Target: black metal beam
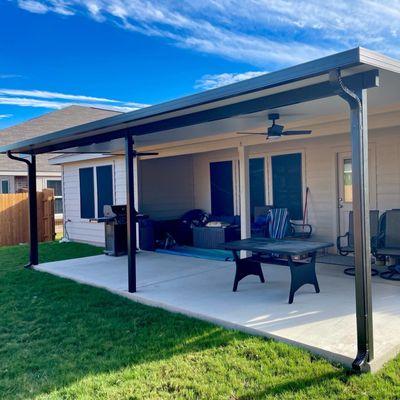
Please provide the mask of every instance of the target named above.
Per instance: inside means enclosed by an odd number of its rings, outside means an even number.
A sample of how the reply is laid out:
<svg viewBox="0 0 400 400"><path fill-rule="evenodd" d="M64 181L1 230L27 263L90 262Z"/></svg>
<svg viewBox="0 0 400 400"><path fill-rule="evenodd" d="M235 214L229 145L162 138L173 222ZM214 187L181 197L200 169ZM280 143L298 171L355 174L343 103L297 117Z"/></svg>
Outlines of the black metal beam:
<svg viewBox="0 0 400 400"><path fill-rule="evenodd" d="M127 135L125 138L125 158L126 180L126 184L127 222L127 242L128 264L128 291L131 293L136 292L136 215L134 193L134 162L135 152L133 148L133 139L131 135Z"/></svg>
<svg viewBox="0 0 400 400"><path fill-rule="evenodd" d="M90 132L76 139L67 142L63 141L55 144L44 145L38 150L32 149L31 153L47 153L74 147L83 146L110 141L116 139L129 135L138 136L153 133L216 121L242 115L250 114L258 112L320 99L334 96L336 95L329 81L326 81L305 87L290 90L283 92L221 106L206 110L190 113L180 116L172 117L149 123L144 123L120 130L113 131L97 135ZM356 74L343 78L344 83L351 88L360 87L364 89L378 86L379 70L372 70L365 72Z"/></svg>
<svg viewBox="0 0 400 400"><path fill-rule="evenodd" d="M30 254L30 258L29 263L24 267L28 268L34 265L38 265L39 261L38 250L38 232L37 209L37 198L36 175L36 155L30 155L30 160L23 158L18 157L14 155L7 151L7 155L10 159L18 161L23 162L27 164L28 170L28 196L29 214Z"/></svg>
<svg viewBox="0 0 400 400"><path fill-rule="evenodd" d="M372 299L371 274L370 232L369 209L368 139L367 110L367 91L360 86L350 90L344 83L340 76L340 71L336 70L331 72L330 79L336 93L348 103L350 108L350 126L352 149L352 179L353 201L354 235L355 259L355 283L356 305L357 337L357 355L353 363L353 369L364 372L370 370L369 363L374 357Z"/></svg>

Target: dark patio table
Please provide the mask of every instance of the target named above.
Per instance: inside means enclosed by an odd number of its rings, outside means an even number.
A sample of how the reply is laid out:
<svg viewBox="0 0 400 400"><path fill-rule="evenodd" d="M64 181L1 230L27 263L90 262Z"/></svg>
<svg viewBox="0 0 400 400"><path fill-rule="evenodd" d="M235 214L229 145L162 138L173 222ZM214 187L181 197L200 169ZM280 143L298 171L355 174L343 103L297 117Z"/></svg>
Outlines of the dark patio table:
<svg viewBox="0 0 400 400"><path fill-rule="evenodd" d="M325 249L333 246L333 243L327 242L319 242L307 240L253 238L229 242L220 245L221 249L232 250L236 265L236 271L233 288L236 292L239 281L249 275L256 275L260 277L261 282L265 282L261 266L261 263L268 263L286 265L290 266L291 278L291 282L289 298L289 304L292 304L295 292L301 287L306 284L310 284L314 285L316 292L320 292L315 269L316 254L318 250ZM241 259L239 253L242 250L251 251L253 256ZM294 260L294 257L306 255L309 260ZM264 258L265 254L270 257Z"/></svg>

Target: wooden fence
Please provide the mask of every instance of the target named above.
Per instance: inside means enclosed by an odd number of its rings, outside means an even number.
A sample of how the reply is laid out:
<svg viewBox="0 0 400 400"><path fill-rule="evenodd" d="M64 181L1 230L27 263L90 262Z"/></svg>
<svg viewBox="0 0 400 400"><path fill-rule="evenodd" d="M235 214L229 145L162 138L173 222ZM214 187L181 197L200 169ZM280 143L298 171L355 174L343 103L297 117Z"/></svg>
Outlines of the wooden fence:
<svg viewBox="0 0 400 400"><path fill-rule="evenodd" d="M22 243L27 243L29 239L28 198L28 193L17 193L15 194L0 194L0 246L17 244ZM38 237L40 241L53 241L55 237L54 202L54 193L52 189L43 189L43 192L37 192Z"/></svg>

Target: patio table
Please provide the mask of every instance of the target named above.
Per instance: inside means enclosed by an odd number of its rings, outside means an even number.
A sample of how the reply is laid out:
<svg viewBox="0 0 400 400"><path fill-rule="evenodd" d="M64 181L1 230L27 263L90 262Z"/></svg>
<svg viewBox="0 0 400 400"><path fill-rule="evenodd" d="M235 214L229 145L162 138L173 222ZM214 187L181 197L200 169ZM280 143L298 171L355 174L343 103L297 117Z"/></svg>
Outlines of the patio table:
<svg viewBox="0 0 400 400"><path fill-rule="evenodd" d="M260 277L261 282L265 282L261 266L261 263L269 263L289 266L291 274L291 281L289 297L289 304L292 304L295 292L301 287L306 284L310 284L314 285L316 292L320 292L315 269L316 254L318 250L325 249L333 246L333 243L327 242L319 242L306 240L280 239L252 238L224 243L219 246L225 249L232 250L236 265L236 271L233 288L236 292L239 281L249 275L256 275ZM253 256L245 258L240 258L239 252L242 250L251 251ZM299 260L294 260L294 257L305 256L309 259Z"/></svg>

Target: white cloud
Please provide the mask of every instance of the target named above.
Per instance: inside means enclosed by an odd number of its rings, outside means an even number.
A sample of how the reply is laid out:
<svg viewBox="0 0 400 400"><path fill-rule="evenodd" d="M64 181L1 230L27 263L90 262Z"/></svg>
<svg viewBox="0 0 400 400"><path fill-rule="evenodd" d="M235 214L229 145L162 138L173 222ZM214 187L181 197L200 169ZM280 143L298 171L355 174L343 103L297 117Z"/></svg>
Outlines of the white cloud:
<svg viewBox="0 0 400 400"><path fill-rule="evenodd" d="M195 88L198 89L202 89L206 90L211 89L235 83L241 81L259 76L267 73L268 72L256 71L247 71L249 72L237 73L208 74L203 76L198 80L196 81Z"/></svg>
<svg viewBox="0 0 400 400"><path fill-rule="evenodd" d="M0 79L4 79L19 78L23 78L23 76L18 74L0 74Z"/></svg>
<svg viewBox="0 0 400 400"><path fill-rule="evenodd" d="M38 1L32 0L18 0L18 4L20 8L33 13L44 14L48 12L49 8L43 3Z"/></svg>
<svg viewBox="0 0 400 400"><path fill-rule="evenodd" d="M320 57L333 52L360 45L388 53L393 56L400 56L399 44L400 32L400 0L356 0L352 1L344 0L298 0L294 1L286 0L204 0L200 1L184 0L46 0L19 0L20 7L35 13L51 12L67 15L82 13L98 21L112 21L122 28L135 31L150 36L162 37L167 41L178 46L205 53L218 55L261 67L280 67Z"/></svg>
<svg viewBox="0 0 400 400"><path fill-rule="evenodd" d="M124 112L132 111L149 105L135 102L125 102L113 99L102 98L82 95L77 95L54 92L35 90L5 89L0 89L0 105L7 105L25 107L35 107L51 109L61 109L73 105L102 108Z"/></svg>
<svg viewBox="0 0 400 400"><path fill-rule="evenodd" d="M0 88L0 95L23 96L27 96L36 98L47 99L59 99L81 101L89 101L111 103L116 103L120 101L114 100L111 99L94 97L81 95L74 95L61 93L57 92L53 92L37 90L28 90L10 89L6 89Z"/></svg>
<svg viewBox="0 0 400 400"><path fill-rule="evenodd" d="M13 114L0 114L0 119L2 119L9 118L13 116Z"/></svg>

